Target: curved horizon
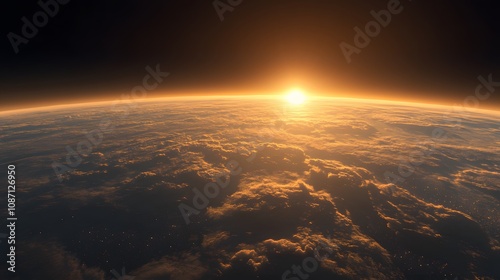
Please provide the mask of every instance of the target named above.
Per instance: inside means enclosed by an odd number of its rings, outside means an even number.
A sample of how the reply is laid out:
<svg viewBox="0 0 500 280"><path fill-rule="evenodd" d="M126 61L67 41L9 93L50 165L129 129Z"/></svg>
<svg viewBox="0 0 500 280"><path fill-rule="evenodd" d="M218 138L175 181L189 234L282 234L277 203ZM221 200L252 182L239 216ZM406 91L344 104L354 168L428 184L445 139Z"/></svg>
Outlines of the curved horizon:
<svg viewBox="0 0 500 280"><path fill-rule="evenodd" d="M34 111L41 111L52 108L63 108L72 107L89 106L109 103L128 102L152 102L156 100L164 100L201 99L224 98L249 98L272 99L279 99L285 97L285 92L278 94L264 94L260 93L254 94L228 94L223 92L218 94L214 93L202 94L194 93L188 93L164 95L155 95L150 97L124 100L117 98L114 99L96 100L69 101L57 104L28 105L14 109L6 110L0 109L0 115L5 115L19 113L28 113ZM500 108L495 107L477 108L466 106L462 103L454 103L453 105L442 102L435 102L419 99L397 99L384 97L380 98L375 98L370 96L364 97L357 96L351 97L343 95L330 95L305 93L308 100L327 99L347 100L356 102L365 101L371 103L394 104L403 104L418 107L444 107L449 108L462 107L469 111L474 111L495 114L500 114Z"/></svg>

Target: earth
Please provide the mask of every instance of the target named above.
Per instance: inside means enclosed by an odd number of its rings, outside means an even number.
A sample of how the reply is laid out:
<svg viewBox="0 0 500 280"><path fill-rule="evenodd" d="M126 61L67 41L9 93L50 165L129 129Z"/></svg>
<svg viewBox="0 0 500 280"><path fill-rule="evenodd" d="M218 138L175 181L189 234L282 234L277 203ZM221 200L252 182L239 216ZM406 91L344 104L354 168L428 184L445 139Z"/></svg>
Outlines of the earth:
<svg viewBox="0 0 500 280"><path fill-rule="evenodd" d="M493 111L409 103L331 98L311 98L303 104L290 104L277 97L205 97L201 98L170 98L136 102L94 103L1 113L0 153L5 173L8 165L16 165L16 274L2 267L2 279L404 279L500 279L500 113ZM6 264L8 248L6 228L0 243L2 266ZM0 211L6 217L8 203L2 203Z"/></svg>

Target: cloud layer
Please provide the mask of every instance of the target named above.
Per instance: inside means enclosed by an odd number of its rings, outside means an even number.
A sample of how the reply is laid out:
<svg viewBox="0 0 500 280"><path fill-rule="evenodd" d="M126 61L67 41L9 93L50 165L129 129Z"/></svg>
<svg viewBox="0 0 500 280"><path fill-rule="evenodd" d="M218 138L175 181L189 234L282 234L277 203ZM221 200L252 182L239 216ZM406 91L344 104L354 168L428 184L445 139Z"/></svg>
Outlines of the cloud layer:
<svg viewBox="0 0 500 280"><path fill-rule="evenodd" d="M475 112L448 113L446 107L423 107L335 100L312 101L304 107L284 107L278 100L226 98L141 104L124 119L104 106L7 116L3 116L1 157L17 164L22 173L18 188L20 198L19 213L25 225L19 236L24 245L18 256L24 267L22 277L33 278L36 272L43 279L112 279L108 271L126 266L128 274L143 279L278 279L288 270L314 255L319 245L327 255L313 272L302 271L314 279L397 279L420 277L444 279L452 277L493 279L500 275L495 263L500 257L500 172L499 123L497 115ZM102 143L94 147L78 166L65 174L62 182L58 181L50 165L52 161L64 161L67 145L74 146L105 118L110 119L114 130L104 134ZM228 177L227 185L197 214L190 216L191 223L187 226L177 206L181 203L193 206L194 188L201 190L219 174L229 171L228 161L237 162L242 172ZM393 183L387 181L387 171L404 179ZM432 137L436 129L444 130L446 137L438 140Z"/></svg>

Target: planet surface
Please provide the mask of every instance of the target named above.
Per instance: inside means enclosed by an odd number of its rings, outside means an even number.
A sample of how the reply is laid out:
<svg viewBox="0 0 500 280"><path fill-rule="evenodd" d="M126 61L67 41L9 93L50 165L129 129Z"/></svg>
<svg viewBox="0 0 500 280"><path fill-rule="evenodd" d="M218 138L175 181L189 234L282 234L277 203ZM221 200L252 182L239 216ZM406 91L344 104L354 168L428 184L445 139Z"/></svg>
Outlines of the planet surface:
<svg viewBox="0 0 500 280"><path fill-rule="evenodd" d="M280 97L201 97L86 104L1 114L0 154L3 166L16 165L16 278L3 269L5 279L382 279L500 279L500 116L499 112L435 105L332 98L311 98L303 102L288 102ZM5 253L9 245L3 237L0 247ZM5 216L7 204L3 203L0 210Z"/></svg>

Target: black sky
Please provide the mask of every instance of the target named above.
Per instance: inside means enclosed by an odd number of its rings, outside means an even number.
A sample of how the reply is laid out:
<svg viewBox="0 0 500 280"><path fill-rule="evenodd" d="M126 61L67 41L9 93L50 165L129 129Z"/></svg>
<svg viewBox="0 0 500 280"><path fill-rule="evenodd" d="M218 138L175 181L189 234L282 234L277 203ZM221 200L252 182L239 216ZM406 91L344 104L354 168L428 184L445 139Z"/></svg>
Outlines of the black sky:
<svg viewBox="0 0 500 280"><path fill-rule="evenodd" d="M232 11L224 13L224 21L220 20L211 0L151 1L82 1L72 0L61 6L59 12L49 20L27 44L21 44L17 55L8 38L10 32L22 35L22 17L26 16L31 22L34 14L41 9L36 1L3 1L1 9L1 25L0 90L1 98L0 111L41 104L54 104L96 99L113 100L140 83L147 65L161 65L161 69L171 73L154 95L182 92L268 92L285 90L291 86L301 86L311 91L325 91L334 95L340 92L361 92L370 97L379 98L386 93L397 99L417 99L431 102L460 103L469 95L473 95L480 75L486 77L491 74L494 81L500 81L500 21L495 1L483 1L445 0L441 1L405 0L400 1L403 11L392 17L390 24L381 31L360 54L352 55L352 63L347 63L339 46L342 41L353 45L354 27L362 28L373 19L369 11L386 9L389 1L245 0ZM490 98L479 103L482 108L500 108L500 87Z"/></svg>

